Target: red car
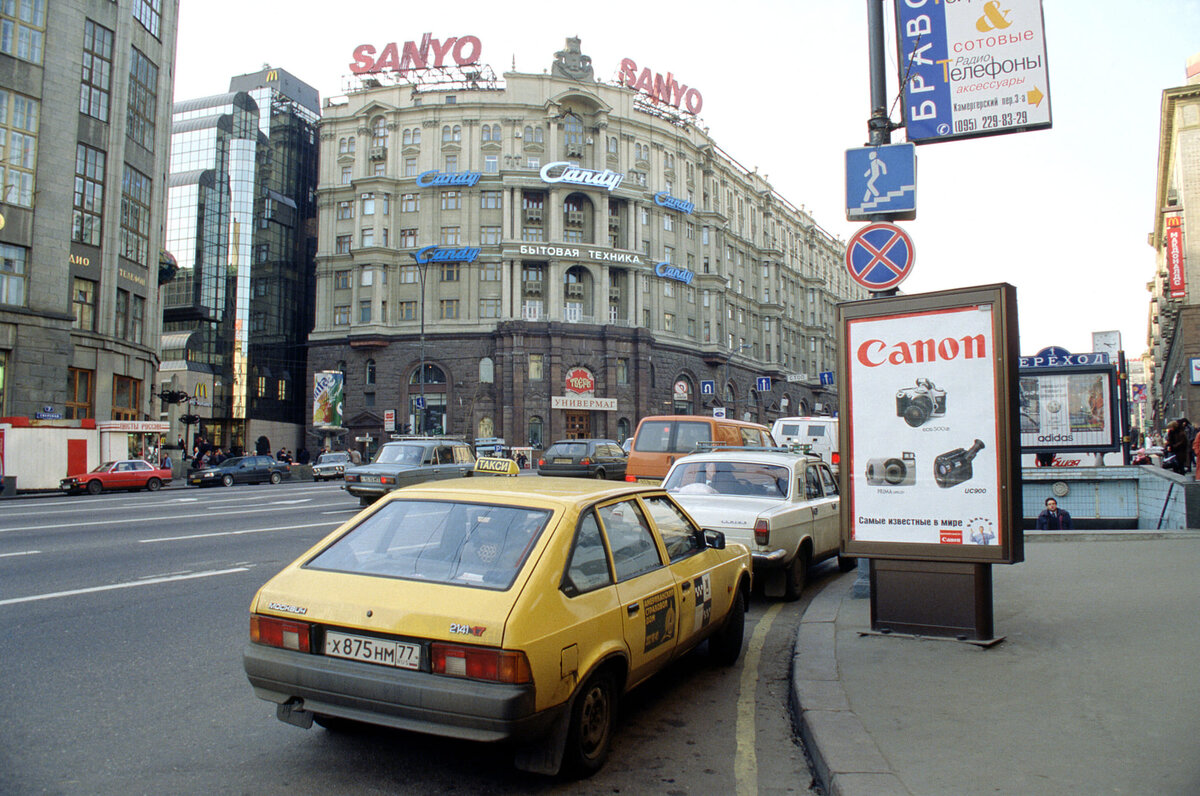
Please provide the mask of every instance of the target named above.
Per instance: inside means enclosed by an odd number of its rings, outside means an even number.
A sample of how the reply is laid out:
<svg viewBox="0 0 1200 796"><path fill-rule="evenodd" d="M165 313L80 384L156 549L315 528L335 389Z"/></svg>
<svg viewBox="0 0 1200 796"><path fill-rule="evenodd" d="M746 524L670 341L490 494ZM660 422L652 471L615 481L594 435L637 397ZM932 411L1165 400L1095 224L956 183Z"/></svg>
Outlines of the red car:
<svg viewBox="0 0 1200 796"><path fill-rule="evenodd" d="M69 476L60 481L60 489L69 494L86 491L90 494L98 494L105 490L126 489L130 490L145 489L156 492L164 483L169 483L173 476L171 469L158 468L143 459L131 459L103 463L89 473Z"/></svg>

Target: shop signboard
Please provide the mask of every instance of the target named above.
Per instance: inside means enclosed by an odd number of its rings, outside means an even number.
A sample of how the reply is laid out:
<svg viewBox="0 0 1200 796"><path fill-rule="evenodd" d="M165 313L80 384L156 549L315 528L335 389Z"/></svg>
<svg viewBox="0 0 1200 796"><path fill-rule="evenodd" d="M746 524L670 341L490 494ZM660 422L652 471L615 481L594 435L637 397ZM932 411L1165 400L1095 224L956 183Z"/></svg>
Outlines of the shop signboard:
<svg viewBox="0 0 1200 796"><path fill-rule="evenodd" d="M314 373L313 408L313 426L318 427L340 427L342 423L343 397L343 373L339 371L322 371Z"/></svg>
<svg viewBox="0 0 1200 796"><path fill-rule="evenodd" d="M850 420L841 424L843 458L841 466L843 543L847 555L878 558L951 561L965 563L1014 563L1023 559L1021 488L1014 409L1017 372L1017 334L1015 288L1007 284L848 303L839 307L840 415Z"/></svg>

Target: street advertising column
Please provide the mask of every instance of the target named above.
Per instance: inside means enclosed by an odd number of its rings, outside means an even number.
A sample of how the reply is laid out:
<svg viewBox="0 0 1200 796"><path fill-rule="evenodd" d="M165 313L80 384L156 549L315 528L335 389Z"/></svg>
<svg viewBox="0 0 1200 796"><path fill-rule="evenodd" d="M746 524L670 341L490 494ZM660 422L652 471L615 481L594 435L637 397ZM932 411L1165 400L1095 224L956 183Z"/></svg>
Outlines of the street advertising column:
<svg viewBox="0 0 1200 796"><path fill-rule="evenodd" d="M844 552L847 556L970 563L1015 563L1023 560L1016 391L1018 363L1015 287L1006 284L858 302L839 305L839 336L841 416L849 421L841 424L842 535Z"/></svg>

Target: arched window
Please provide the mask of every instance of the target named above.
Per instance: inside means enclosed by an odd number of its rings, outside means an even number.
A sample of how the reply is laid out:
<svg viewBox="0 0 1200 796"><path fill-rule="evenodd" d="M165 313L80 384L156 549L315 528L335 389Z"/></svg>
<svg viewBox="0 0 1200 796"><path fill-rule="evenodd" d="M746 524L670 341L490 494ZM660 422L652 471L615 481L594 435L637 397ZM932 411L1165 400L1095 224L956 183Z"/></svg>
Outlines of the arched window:
<svg viewBox="0 0 1200 796"><path fill-rule="evenodd" d="M442 142L445 143L451 141L451 127L447 125L442 127Z"/></svg>
<svg viewBox="0 0 1200 796"><path fill-rule="evenodd" d="M421 142L421 128L412 128L412 141L413 145L419 145Z"/></svg>
<svg viewBox="0 0 1200 796"><path fill-rule="evenodd" d="M485 357L480 360L479 367L479 381L482 383L494 383L494 361L489 357Z"/></svg>
<svg viewBox="0 0 1200 796"><path fill-rule="evenodd" d="M376 381L376 363L374 359L369 359L366 361L365 372L365 376L364 381L366 385L375 385Z"/></svg>
<svg viewBox="0 0 1200 796"><path fill-rule="evenodd" d="M533 143L533 128L528 125L524 127L523 137L524 135L524 140L528 143Z"/></svg>
<svg viewBox="0 0 1200 796"><path fill-rule="evenodd" d="M543 136L544 132L543 127L539 126L534 128L534 139L535 143L543 143L544 139Z"/></svg>
<svg viewBox="0 0 1200 796"><path fill-rule="evenodd" d="M487 142L491 141L491 130L490 125L484 124L481 128L481 142Z"/></svg>
<svg viewBox="0 0 1200 796"><path fill-rule="evenodd" d="M529 420L529 445L534 448L543 448L543 443L542 435L543 433L543 422L540 416L532 416Z"/></svg>
<svg viewBox="0 0 1200 796"><path fill-rule="evenodd" d="M372 146L377 147L383 147L387 146L388 136L386 120L382 116L378 116L372 122Z"/></svg>
<svg viewBox="0 0 1200 796"><path fill-rule="evenodd" d="M618 139L615 137L609 137L607 145L608 153L612 155L618 155Z"/></svg>
<svg viewBox="0 0 1200 796"><path fill-rule="evenodd" d="M452 135L453 141L457 142L461 142L461 129L462 129L460 125L454 125L452 131Z"/></svg>
<svg viewBox="0 0 1200 796"><path fill-rule="evenodd" d="M477 438L487 438L494 437L494 422L491 417L484 417L480 419L477 428Z"/></svg>
<svg viewBox="0 0 1200 796"><path fill-rule="evenodd" d="M431 363L425 362L425 376L424 383L428 385L432 384L445 385L447 380L445 373L441 368ZM419 367L412 371L409 382L412 385L419 385L418 375Z"/></svg>
<svg viewBox="0 0 1200 796"><path fill-rule="evenodd" d="M338 147L339 154L348 154L347 139L342 137L339 141L339 149Z"/></svg>
<svg viewBox="0 0 1200 796"><path fill-rule="evenodd" d="M410 128L404 128L402 136L403 146L408 146L412 144L412 136L413 130Z"/></svg>
<svg viewBox="0 0 1200 796"><path fill-rule="evenodd" d="M562 127L564 135L564 143L569 149L582 147L583 135L583 126L581 120L573 114L568 114L563 118Z"/></svg>
<svg viewBox="0 0 1200 796"><path fill-rule="evenodd" d="M492 140L496 142L501 141L501 130L500 125L496 124L492 126Z"/></svg>
<svg viewBox="0 0 1200 796"><path fill-rule="evenodd" d="M628 418L619 418L617 425L617 441L622 443L630 436L630 422Z"/></svg>
<svg viewBox="0 0 1200 796"><path fill-rule="evenodd" d="M354 154L355 150L355 140L356 140L354 136L351 136L347 139L348 143L348 154Z"/></svg>

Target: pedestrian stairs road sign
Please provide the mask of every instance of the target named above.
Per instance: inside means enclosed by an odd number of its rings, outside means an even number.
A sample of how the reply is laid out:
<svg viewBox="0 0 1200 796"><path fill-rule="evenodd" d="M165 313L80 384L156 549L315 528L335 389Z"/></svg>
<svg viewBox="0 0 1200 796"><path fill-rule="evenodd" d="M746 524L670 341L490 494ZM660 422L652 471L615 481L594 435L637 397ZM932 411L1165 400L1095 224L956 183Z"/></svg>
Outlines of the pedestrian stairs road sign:
<svg viewBox="0 0 1200 796"><path fill-rule="evenodd" d="M846 196L847 220L860 220L873 216L887 216L895 220L913 220L916 216L916 165L915 146L912 142L850 149L846 150Z"/></svg>

